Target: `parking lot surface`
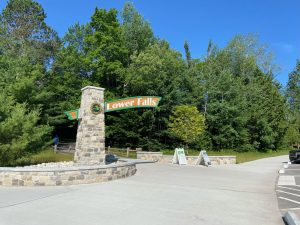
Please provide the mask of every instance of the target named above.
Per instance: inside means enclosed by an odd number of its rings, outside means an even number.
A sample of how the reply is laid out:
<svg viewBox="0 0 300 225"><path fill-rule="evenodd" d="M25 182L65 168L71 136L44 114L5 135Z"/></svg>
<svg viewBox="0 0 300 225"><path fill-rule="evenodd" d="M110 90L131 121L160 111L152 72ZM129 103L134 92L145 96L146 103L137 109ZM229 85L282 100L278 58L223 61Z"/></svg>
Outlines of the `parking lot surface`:
<svg viewBox="0 0 300 225"><path fill-rule="evenodd" d="M287 168L283 168L284 173L279 174L276 190L278 198L278 204L280 209L283 213L287 211L289 211L300 210L300 164L289 164L286 161L285 166Z"/></svg>
<svg viewBox="0 0 300 225"><path fill-rule="evenodd" d="M242 164L207 167L199 166L187 166L152 164L144 164L138 165L138 171L135 176L125 179L105 183L64 187L36 187L0 188L0 225L97 225L101 224L114 225L181 225L185 224L218 225L283 225L282 216L277 203L277 197L274 188L282 162L287 160L287 156L259 160ZM279 187L278 190L287 191L294 191Z"/></svg>

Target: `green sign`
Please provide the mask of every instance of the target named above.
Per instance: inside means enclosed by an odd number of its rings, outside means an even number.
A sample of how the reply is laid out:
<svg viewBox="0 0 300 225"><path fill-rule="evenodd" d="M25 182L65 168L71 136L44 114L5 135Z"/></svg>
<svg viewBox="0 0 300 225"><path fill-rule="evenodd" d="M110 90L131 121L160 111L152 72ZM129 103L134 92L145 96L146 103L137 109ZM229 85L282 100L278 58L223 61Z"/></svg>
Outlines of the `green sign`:
<svg viewBox="0 0 300 225"><path fill-rule="evenodd" d="M105 103L105 112L108 112L122 110L132 108L153 108L157 107L161 99L161 97L155 96L139 96L137 97L131 97L108 102Z"/></svg>
<svg viewBox="0 0 300 225"><path fill-rule="evenodd" d="M91 112L96 115L102 112L103 111L102 107L100 103L93 103L91 106Z"/></svg>
<svg viewBox="0 0 300 225"><path fill-rule="evenodd" d="M132 97L120 99L114 101L106 102L104 112L109 112L127 109L134 108L153 108L157 107L161 99L161 97L155 96L140 96L136 97ZM103 108L100 103L95 102L91 105L90 109L92 113L96 115L102 112ZM64 113L68 116L68 120L73 120L78 119L79 109L75 110L71 110Z"/></svg>
<svg viewBox="0 0 300 225"><path fill-rule="evenodd" d="M74 120L78 119L79 109L74 110L66 111L65 113L68 117L69 120Z"/></svg>

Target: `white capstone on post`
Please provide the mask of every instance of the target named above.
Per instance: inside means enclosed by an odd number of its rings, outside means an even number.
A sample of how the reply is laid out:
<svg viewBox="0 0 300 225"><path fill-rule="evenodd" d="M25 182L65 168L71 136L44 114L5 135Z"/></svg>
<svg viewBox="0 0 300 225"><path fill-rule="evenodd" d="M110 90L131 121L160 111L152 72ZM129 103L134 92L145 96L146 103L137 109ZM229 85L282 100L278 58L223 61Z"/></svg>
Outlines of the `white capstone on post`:
<svg viewBox="0 0 300 225"><path fill-rule="evenodd" d="M104 88L95 87L91 86L87 86L82 89L81 105L79 112L78 128L77 132L75 153L74 160L77 164L85 165L98 164L105 164L105 132L104 109Z"/></svg>

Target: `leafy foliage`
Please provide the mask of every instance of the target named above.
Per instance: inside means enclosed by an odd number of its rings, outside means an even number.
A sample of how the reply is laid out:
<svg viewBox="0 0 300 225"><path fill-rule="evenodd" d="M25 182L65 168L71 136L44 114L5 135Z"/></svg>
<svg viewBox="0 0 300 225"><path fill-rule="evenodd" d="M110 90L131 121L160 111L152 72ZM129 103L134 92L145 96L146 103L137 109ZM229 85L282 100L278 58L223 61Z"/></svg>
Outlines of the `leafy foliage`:
<svg viewBox="0 0 300 225"><path fill-rule="evenodd" d="M169 131L174 135L185 143L190 144L195 142L204 131L205 127L204 122L204 116L201 114L199 112L195 106L189 106L184 105L180 106L176 106L174 110L172 115L170 116Z"/></svg>
<svg viewBox="0 0 300 225"><path fill-rule="evenodd" d="M155 38L152 30L149 23L143 19L143 18L136 10L131 2L129 2L125 3L125 4L121 14L123 22L122 27L124 31L124 34L125 44L131 56L134 53L139 53L144 50L151 44L153 44L156 40Z"/></svg>
<svg viewBox="0 0 300 225"><path fill-rule="evenodd" d="M37 3L29 1L10 0L0 16L0 25L1 29L0 40L0 103L0 155L0 165L12 165L17 159L44 149L49 143L49 135L52 129L47 124L47 115L41 116L41 112L48 106L44 103L48 98L49 94L46 90L46 73L47 59L54 54L54 42L57 40L51 36L55 34L44 22L45 15L41 6Z"/></svg>
<svg viewBox="0 0 300 225"><path fill-rule="evenodd" d="M61 139L68 138L74 139L78 123L68 121L63 112L69 110L79 108L80 102L81 88L87 85L92 85L106 88L105 97L107 101L123 97L149 95L162 97L160 104L156 109L133 109L116 112L107 113L105 118L106 126L106 144L111 146L126 147L139 147L150 150L159 150L165 148L173 148L183 141L195 148L204 148L213 150L232 149L240 151L263 151L274 150L299 143L300 124L299 101L299 62L289 76L289 81L285 94L273 75L277 68L272 62L272 55L264 45L260 44L256 35L237 35L223 48L219 48L210 40L208 45L207 54L200 58L192 58L189 44L184 42L185 56L172 49L167 41L157 38L150 25L134 7L132 3L126 3L119 19L117 10L113 9L108 10L96 8L89 22L83 25L74 24L60 41L56 32L45 23L46 14L40 4L32 0L9 0L6 7L0 15L0 129L0 139L1 163L7 165L16 160L26 159L31 154L44 148L49 142L51 130L60 135ZM183 126L187 121L192 125ZM205 117L205 128L203 123Z"/></svg>
<svg viewBox="0 0 300 225"><path fill-rule="evenodd" d="M299 149L300 145L300 62L298 59L296 65L296 69L289 74L289 79L286 93L289 105L289 110L290 112L288 118L288 128L285 136L285 140L286 144L291 146L292 145L297 146Z"/></svg>
<svg viewBox="0 0 300 225"><path fill-rule="evenodd" d="M288 100L292 109L300 113L300 60L297 60L296 66L295 70L290 73L289 75L289 79L287 87L287 94Z"/></svg>
<svg viewBox="0 0 300 225"><path fill-rule="evenodd" d="M128 51L125 45L124 36L117 17L117 11L114 9L107 11L103 9L96 9L91 19L90 25L92 29L92 34L86 36L85 40L86 42L85 49L86 53L85 60L90 71L89 77L93 84L101 86L109 90L105 93L108 95L122 94L123 89L121 88L124 80L124 66L127 65Z"/></svg>

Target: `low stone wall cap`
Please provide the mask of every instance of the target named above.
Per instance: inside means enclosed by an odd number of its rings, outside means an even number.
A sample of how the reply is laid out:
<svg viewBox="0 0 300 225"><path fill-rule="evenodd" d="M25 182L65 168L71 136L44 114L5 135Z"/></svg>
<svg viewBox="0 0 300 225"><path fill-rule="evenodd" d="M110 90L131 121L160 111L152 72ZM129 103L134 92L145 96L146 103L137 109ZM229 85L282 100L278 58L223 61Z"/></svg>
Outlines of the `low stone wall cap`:
<svg viewBox="0 0 300 225"><path fill-rule="evenodd" d="M137 153L144 154L164 154L161 152L153 152L141 151L137 151Z"/></svg>
<svg viewBox="0 0 300 225"><path fill-rule="evenodd" d="M92 86L87 86L81 89L81 91L83 91L89 89L93 89L103 91L106 89L104 88Z"/></svg>
<svg viewBox="0 0 300 225"><path fill-rule="evenodd" d="M98 165L82 165L66 167L0 167L0 173L5 172L45 172L64 171L62 172L71 171L79 171L86 170L105 169L122 167L131 166L137 164L134 162L130 161L128 162L123 162L118 164Z"/></svg>

